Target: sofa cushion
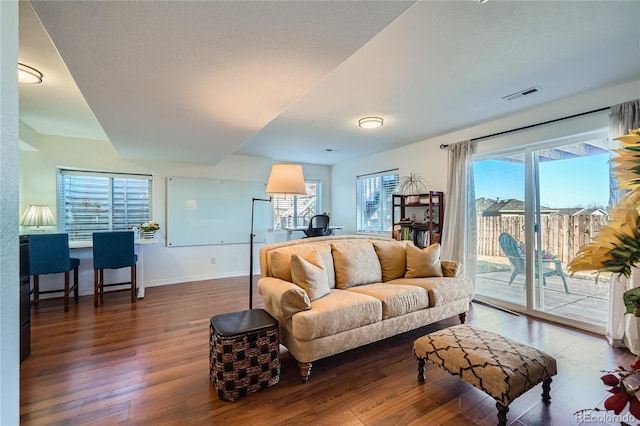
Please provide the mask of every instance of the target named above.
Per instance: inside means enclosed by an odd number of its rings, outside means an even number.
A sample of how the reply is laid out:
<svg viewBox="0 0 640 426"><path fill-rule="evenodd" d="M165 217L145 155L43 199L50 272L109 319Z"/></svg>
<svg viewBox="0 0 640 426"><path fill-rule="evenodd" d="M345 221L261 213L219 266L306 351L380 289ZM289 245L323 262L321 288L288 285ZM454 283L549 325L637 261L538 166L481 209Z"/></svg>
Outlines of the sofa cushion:
<svg viewBox="0 0 640 426"><path fill-rule="evenodd" d="M292 254L290 262L291 268L291 272L293 283L304 289L311 301L318 299L330 293L327 274L319 254L317 251L312 251L303 257L297 254Z"/></svg>
<svg viewBox="0 0 640 426"><path fill-rule="evenodd" d="M374 284L364 285L349 288L346 291L359 293L368 295L382 301L382 318L384 319L399 316L422 309L429 307L429 298L427 290L419 286L379 283Z"/></svg>
<svg viewBox="0 0 640 426"><path fill-rule="evenodd" d="M377 322L382 321L382 304L378 299L365 295L332 288L329 295L311 302L311 309L299 312L292 316L291 331L294 338L301 340L311 340L336 334Z"/></svg>
<svg viewBox="0 0 640 426"><path fill-rule="evenodd" d="M428 291L430 306L440 306L450 302L466 298L470 301L473 295L473 285L470 279L462 277L453 278L449 277L431 277L427 278L401 278L388 282L388 284L410 285L422 287Z"/></svg>
<svg viewBox="0 0 640 426"><path fill-rule="evenodd" d="M332 243L332 252L335 271L336 288L342 289L357 285L367 284L381 281L382 275L380 264L378 258L371 242L367 241L341 241L336 243Z"/></svg>
<svg viewBox="0 0 640 426"><path fill-rule="evenodd" d="M440 243L435 243L421 250L417 247L410 245L406 245L407 269L405 276L407 278L437 277L442 277L443 273L440 261Z"/></svg>
<svg viewBox="0 0 640 426"><path fill-rule="evenodd" d="M334 289L335 285L335 276L332 256L331 251L331 246L327 243L316 243L312 244L305 244L282 247L272 251L269 254L269 265L272 276L287 281L292 282L290 259L293 254L297 254L303 257L312 251L316 251L320 254L324 267L327 272L329 287Z"/></svg>
<svg viewBox="0 0 640 426"><path fill-rule="evenodd" d="M382 276L382 282L384 282L398 278L405 277L407 257L405 248L406 242L390 241L373 241L373 245L379 260L381 266Z"/></svg>

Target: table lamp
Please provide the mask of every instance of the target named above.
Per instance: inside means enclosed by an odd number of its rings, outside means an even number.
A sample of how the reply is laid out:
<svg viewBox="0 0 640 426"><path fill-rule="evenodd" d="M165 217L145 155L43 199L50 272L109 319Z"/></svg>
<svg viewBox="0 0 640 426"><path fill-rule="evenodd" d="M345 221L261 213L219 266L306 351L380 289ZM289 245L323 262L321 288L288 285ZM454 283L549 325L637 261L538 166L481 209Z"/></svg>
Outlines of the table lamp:
<svg viewBox="0 0 640 426"><path fill-rule="evenodd" d="M306 191L303 172L301 165L293 164L280 163L278 164L273 164L267 184L265 192L269 195L283 194L296 195L305 195ZM252 309L253 297L253 256L254 228L254 207L256 201L261 201L272 202L271 196L269 199L259 198L252 198L251 222L250 245L249 299L249 309Z"/></svg>
<svg viewBox="0 0 640 426"><path fill-rule="evenodd" d="M44 230L40 229L40 226L52 226L57 224L52 213L48 205L29 205L29 206L22 216L19 223L22 226L36 226L35 232L44 232Z"/></svg>

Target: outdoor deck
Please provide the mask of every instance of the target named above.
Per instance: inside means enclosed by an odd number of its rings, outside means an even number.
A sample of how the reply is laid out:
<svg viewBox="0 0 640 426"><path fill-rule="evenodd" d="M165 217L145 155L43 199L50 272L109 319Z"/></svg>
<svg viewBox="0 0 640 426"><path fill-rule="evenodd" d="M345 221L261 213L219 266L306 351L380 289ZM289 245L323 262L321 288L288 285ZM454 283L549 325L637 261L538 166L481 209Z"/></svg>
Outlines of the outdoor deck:
<svg viewBox="0 0 640 426"><path fill-rule="evenodd" d="M606 328L610 284L608 279L602 278L596 283L592 276L574 277L565 274L570 293L565 292L561 278L557 276L546 277L547 285L544 290L544 311L567 318L588 323L602 328ZM478 265L475 285L477 294L488 295L493 298L502 300L521 305L525 305L524 275L518 275L510 286L509 281L512 269L509 265L505 264L506 258L488 258L478 260Z"/></svg>

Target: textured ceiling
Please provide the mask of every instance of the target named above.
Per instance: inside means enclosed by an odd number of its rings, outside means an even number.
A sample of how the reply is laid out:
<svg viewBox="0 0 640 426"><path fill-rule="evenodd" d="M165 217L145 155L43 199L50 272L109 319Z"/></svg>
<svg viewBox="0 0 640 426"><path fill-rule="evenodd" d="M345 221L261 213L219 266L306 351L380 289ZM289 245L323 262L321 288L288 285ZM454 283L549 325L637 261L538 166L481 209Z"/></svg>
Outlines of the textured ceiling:
<svg viewBox="0 0 640 426"><path fill-rule="evenodd" d="M105 134L121 157L215 164L230 153L258 155L283 161L330 164L408 144L502 117L581 92L640 78L640 2L474 2L317 2L313 1L215 2L128 2L110 1L88 2L32 2L46 33L25 1L20 4L20 60L44 71L45 84L20 88L21 119L38 132L101 139ZM374 132L357 128L357 119L367 115L383 115L386 125ZM501 97L534 86L542 87L542 91L510 102ZM38 101L61 79L70 96L57 94ZM65 64L73 79L64 81Z"/></svg>

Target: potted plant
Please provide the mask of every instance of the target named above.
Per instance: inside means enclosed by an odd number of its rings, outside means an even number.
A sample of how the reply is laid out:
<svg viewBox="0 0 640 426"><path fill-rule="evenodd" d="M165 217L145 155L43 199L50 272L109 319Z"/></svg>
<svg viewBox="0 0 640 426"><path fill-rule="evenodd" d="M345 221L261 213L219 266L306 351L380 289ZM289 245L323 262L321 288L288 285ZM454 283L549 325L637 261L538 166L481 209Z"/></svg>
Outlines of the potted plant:
<svg viewBox="0 0 640 426"><path fill-rule="evenodd" d="M144 238L154 238L155 234L156 231L160 229L160 228L159 224L158 224L152 220L149 220L149 221L142 224L137 228L141 232L141 236Z"/></svg>
<svg viewBox="0 0 640 426"><path fill-rule="evenodd" d="M407 204L417 204L420 202L420 198L418 194L423 193L427 191L427 181L420 175L413 171L409 175L400 177L398 184L398 192L402 195L406 196L405 200Z"/></svg>

